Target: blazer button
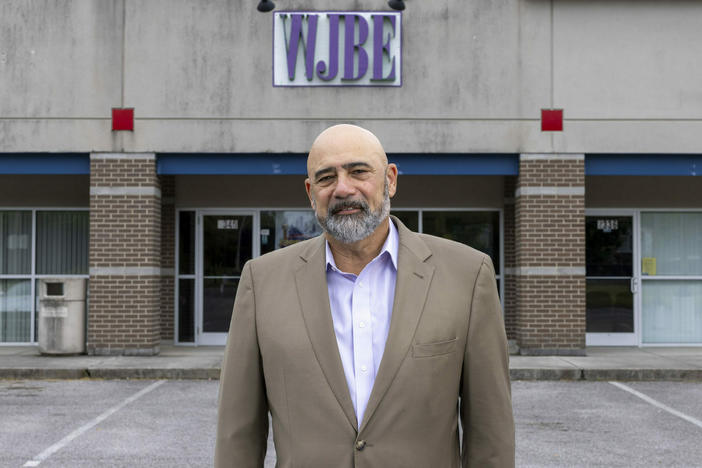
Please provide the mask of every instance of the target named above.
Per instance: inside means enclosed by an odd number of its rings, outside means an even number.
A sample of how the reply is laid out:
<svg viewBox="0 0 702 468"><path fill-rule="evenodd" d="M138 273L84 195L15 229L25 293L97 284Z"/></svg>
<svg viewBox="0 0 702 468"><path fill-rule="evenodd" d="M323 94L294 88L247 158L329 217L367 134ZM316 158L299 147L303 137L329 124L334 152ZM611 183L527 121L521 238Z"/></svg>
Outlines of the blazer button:
<svg viewBox="0 0 702 468"><path fill-rule="evenodd" d="M356 450L361 451L363 450L366 445L366 441L364 440L358 440L355 445Z"/></svg>

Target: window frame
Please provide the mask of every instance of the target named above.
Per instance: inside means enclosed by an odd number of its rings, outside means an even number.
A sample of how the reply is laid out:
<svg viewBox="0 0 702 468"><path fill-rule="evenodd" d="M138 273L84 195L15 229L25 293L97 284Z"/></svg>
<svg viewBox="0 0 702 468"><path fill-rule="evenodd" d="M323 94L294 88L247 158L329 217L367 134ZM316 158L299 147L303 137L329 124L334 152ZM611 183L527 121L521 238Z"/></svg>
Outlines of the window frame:
<svg viewBox="0 0 702 468"><path fill-rule="evenodd" d="M30 315L30 341L24 342L0 342L0 346L35 346L37 343L36 328L37 312L37 292L36 290L37 280L44 278L77 278L90 279L89 270L87 274L36 274L37 223L37 212L50 211L81 211L90 212L89 207L58 207L54 206L50 207L40 207L35 206L27 207L8 207L0 206L0 212L20 211L31 212L32 227L31 232L31 269L29 274L0 274L0 279L7 280L30 280L31 284L30 289L31 291L32 303Z"/></svg>

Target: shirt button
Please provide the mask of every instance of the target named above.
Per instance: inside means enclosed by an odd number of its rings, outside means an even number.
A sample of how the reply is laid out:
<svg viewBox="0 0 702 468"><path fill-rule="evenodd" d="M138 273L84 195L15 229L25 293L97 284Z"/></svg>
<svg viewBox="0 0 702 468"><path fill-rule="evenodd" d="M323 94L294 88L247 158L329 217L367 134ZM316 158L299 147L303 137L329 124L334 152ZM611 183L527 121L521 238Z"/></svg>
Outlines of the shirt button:
<svg viewBox="0 0 702 468"><path fill-rule="evenodd" d="M364 285L362 281L360 282L359 283L359 287L363 287L363 285Z"/></svg>
<svg viewBox="0 0 702 468"><path fill-rule="evenodd" d="M367 371L367 367L364 365L362 365L361 368L362 372L366 372Z"/></svg>
<svg viewBox="0 0 702 468"><path fill-rule="evenodd" d="M366 444L366 441L364 440L358 440L355 445L356 450L361 451L365 448Z"/></svg>
<svg viewBox="0 0 702 468"><path fill-rule="evenodd" d="M365 326L365 322L361 321L359 324L360 329L361 328L364 328Z"/></svg>

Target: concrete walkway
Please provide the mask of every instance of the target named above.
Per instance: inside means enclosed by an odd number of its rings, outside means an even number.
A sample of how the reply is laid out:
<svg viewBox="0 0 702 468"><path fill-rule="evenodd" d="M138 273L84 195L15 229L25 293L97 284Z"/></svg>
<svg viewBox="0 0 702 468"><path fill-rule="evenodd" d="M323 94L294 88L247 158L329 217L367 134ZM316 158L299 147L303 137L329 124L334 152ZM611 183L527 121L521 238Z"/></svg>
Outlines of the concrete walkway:
<svg viewBox="0 0 702 468"><path fill-rule="evenodd" d="M200 347L178 346L163 343L161 347L161 353L156 356L67 356L63 357L41 356L35 346L0 346L0 379L75 379L86 378L109 379L219 379L223 347ZM702 381L702 347L674 348L588 347L586 356L510 356L510 372L512 380L673 380Z"/></svg>
<svg viewBox="0 0 702 468"><path fill-rule="evenodd" d="M677 380L702 381L702 347L642 347L587 347L586 356L510 356L510 373L512 380L590 380L594 381L611 380L638 381Z"/></svg>

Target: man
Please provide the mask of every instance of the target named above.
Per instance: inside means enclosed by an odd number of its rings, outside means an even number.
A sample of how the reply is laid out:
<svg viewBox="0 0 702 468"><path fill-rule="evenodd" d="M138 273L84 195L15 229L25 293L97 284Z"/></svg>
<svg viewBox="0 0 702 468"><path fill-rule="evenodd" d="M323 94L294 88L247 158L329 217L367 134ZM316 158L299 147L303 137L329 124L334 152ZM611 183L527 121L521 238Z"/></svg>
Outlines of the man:
<svg viewBox="0 0 702 468"><path fill-rule="evenodd" d="M510 395L507 348L493 268L489 257L462 244L409 231L395 218L389 216L390 200L397 190L398 167L389 163L380 143L372 133L353 125L337 125L322 132L313 144L308 157L305 187L324 235L260 257L246 264L237 292L221 376L215 463L216 467L262 467L266 449L269 410L272 418L278 467L345 468L357 467L398 468L506 467L514 466L514 429ZM463 429L462 454L459 448L458 431L459 412Z"/></svg>

